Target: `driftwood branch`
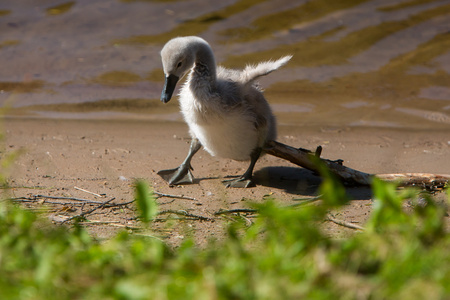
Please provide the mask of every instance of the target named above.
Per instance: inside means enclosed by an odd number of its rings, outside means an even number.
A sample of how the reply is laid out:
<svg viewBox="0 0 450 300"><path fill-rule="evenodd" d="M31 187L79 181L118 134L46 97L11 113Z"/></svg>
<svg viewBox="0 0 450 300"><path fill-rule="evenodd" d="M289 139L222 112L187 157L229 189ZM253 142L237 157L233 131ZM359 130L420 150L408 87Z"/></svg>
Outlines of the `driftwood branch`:
<svg viewBox="0 0 450 300"><path fill-rule="evenodd" d="M374 176L385 181L396 182L400 182L400 186L414 186L429 190L436 190L441 189L449 185L450 179L450 175L442 174L416 173L403 173L401 174L374 174Z"/></svg>
<svg viewBox="0 0 450 300"><path fill-rule="evenodd" d="M274 141L269 141L264 149L266 153L289 161L304 168L319 173L318 167L314 162L313 157L319 158L329 169L333 173L343 180L346 184L361 185L370 185L374 177L380 178L385 181L392 181L399 182L401 186L417 186L429 190L436 190L444 187L450 182L450 175L417 173L391 174L371 174L363 172L344 166L342 160L331 160L320 158L322 149L319 145L315 152L300 148L296 148Z"/></svg>

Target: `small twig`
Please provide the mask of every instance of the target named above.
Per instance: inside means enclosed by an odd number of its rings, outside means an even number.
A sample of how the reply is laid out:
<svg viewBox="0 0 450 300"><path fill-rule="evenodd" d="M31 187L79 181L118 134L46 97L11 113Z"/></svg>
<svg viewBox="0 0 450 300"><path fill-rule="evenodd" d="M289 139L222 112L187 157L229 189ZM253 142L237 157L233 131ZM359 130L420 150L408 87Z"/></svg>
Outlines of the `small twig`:
<svg viewBox="0 0 450 300"><path fill-rule="evenodd" d="M107 195L103 194L101 195L87 190L74 186L74 189L88 193L93 195L97 197L103 198Z"/></svg>
<svg viewBox="0 0 450 300"><path fill-rule="evenodd" d="M0 189L30 189L43 190L47 190L52 189L55 187L51 187L33 186L1 186Z"/></svg>
<svg viewBox="0 0 450 300"><path fill-rule="evenodd" d="M48 200L39 200L36 198L22 197L19 197L15 198L9 198L4 200L11 201L20 202L31 203L35 203L41 201L43 201L42 204L49 204L62 205L66 205L81 206L89 203L83 202L82 203L78 202L60 202ZM91 203L92 204L98 204L96 200L95 203Z"/></svg>
<svg viewBox="0 0 450 300"><path fill-rule="evenodd" d="M31 197L26 197L8 198L3 200L5 200L21 202L38 202L40 198L48 199L52 199L69 200L82 202L87 203L96 204L100 204L103 202L97 201L77 198L67 197L43 196L45 195L34 195ZM44 201L45 203L58 204L77 204L79 203L67 202L56 202L45 200Z"/></svg>
<svg viewBox="0 0 450 300"><path fill-rule="evenodd" d="M73 216L61 222L61 224L62 224L69 221L74 219L77 218L83 217L89 214L90 214L96 210L101 208L105 205L114 200L116 199L114 198L113 198L106 201L101 203L101 204L90 210L85 212L82 212L81 214Z"/></svg>
<svg viewBox="0 0 450 300"><path fill-rule="evenodd" d="M108 225L116 227L120 227L134 230L141 230L145 228L137 226L123 224L117 223L110 223L112 224L108 224Z"/></svg>
<svg viewBox="0 0 450 300"><path fill-rule="evenodd" d="M34 199L25 197L18 197L16 198L8 198L0 200L2 201L7 201L24 202L36 202L37 200L38 199Z"/></svg>
<svg viewBox="0 0 450 300"><path fill-rule="evenodd" d="M183 216L200 220L205 221L214 221L214 219L198 215L195 215L183 210L164 210L160 212L158 212L158 215L167 214L174 214Z"/></svg>
<svg viewBox="0 0 450 300"><path fill-rule="evenodd" d="M301 202L292 204L291 205L283 206L285 207L289 207L294 208L308 205L317 201L322 200L318 198L315 198L310 200L305 200Z"/></svg>
<svg viewBox="0 0 450 300"><path fill-rule="evenodd" d="M116 207L125 206L134 202L135 202L135 199L133 199L133 200L122 203L116 203L104 206L106 207L104 208L109 208Z"/></svg>
<svg viewBox="0 0 450 300"><path fill-rule="evenodd" d="M222 209L217 212L214 213L214 215L228 214L237 213L243 213L252 214L257 213L257 210L255 209L240 209L222 210Z"/></svg>
<svg viewBox="0 0 450 300"><path fill-rule="evenodd" d="M174 199L171 200L166 202L158 203L158 205L164 205L172 203L176 200Z"/></svg>
<svg viewBox="0 0 450 300"><path fill-rule="evenodd" d="M175 198L188 200L199 201L195 198L181 195L176 195L166 194L154 191L153 193L159 196L158 198L163 197Z"/></svg>
<svg viewBox="0 0 450 300"><path fill-rule="evenodd" d="M58 212L61 210L57 209L53 208L54 209L42 208L27 208L28 211L41 212L47 212L49 213L54 212Z"/></svg>
<svg viewBox="0 0 450 300"><path fill-rule="evenodd" d="M247 228L248 227L252 225L253 224L252 220L251 220L248 218L240 214L238 216L243 219L246 223Z"/></svg>
<svg viewBox="0 0 450 300"><path fill-rule="evenodd" d="M152 238L158 240L162 242L164 242L164 240L153 235L140 233L135 233L133 234L138 235L140 236Z"/></svg>
<svg viewBox="0 0 450 300"><path fill-rule="evenodd" d="M44 200L43 204L48 204L46 203L50 204L61 205L65 206L65 205L82 206L86 204L86 203L69 202L58 202L54 201Z"/></svg>
<svg viewBox="0 0 450 300"><path fill-rule="evenodd" d="M99 201L98 201L86 199L72 197L54 196L37 195L33 195L33 197L38 198L56 199L66 200L70 200L84 202L91 203L100 204L103 202Z"/></svg>
<svg viewBox="0 0 450 300"><path fill-rule="evenodd" d="M83 225L87 225L102 224L115 224L121 222L119 221L108 221L92 220L87 220L89 221L80 222L79 224Z"/></svg>
<svg viewBox="0 0 450 300"><path fill-rule="evenodd" d="M292 199L292 201L296 201L309 202L316 201L321 199L322 195L317 195L319 196L312 197L296 198Z"/></svg>
<svg viewBox="0 0 450 300"><path fill-rule="evenodd" d="M176 217L174 216L170 218L170 220L174 220L191 221L197 221L200 219L196 216L197 217L176 216L178 217ZM168 221L167 218L162 218L163 217L159 218L155 218L154 217L153 222L166 222ZM213 221L213 219L210 220Z"/></svg>
<svg viewBox="0 0 450 300"><path fill-rule="evenodd" d="M335 217L330 214L328 214L326 218L327 220L332 222L338 225L340 225L349 228L364 231L365 229L365 228L348 222L336 219Z"/></svg>

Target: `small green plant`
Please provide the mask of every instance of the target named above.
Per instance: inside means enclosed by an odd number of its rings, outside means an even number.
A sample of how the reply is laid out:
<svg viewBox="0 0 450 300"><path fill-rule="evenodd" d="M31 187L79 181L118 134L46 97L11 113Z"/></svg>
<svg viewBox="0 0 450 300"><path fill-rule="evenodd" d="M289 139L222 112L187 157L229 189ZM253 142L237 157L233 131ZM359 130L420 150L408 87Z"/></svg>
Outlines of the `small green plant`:
<svg viewBox="0 0 450 300"><path fill-rule="evenodd" d="M330 176L326 176L322 186L323 200L321 204L310 204L293 207L282 207L273 199L268 199L263 203L253 205L259 214L251 227L239 222L233 222L229 225L227 237L222 241L213 241L200 249L189 238L174 250L158 239L121 232L108 241L100 242L91 237L82 227L76 226L70 229L49 224L37 215L5 201L0 201L0 299L333 299L446 299L450 297L450 236L445 227L445 209L426 197L427 205L416 205L407 212L402 206L406 200L417 201L417 193L407 190L399 192L395 185L377 181L373 184L374 210L365 230L345 239L335 239L322 232L320 225L329 210L346 204L348 200L341 185ZM158 208L150 190L145 183L136 183L136 197L140 220L147 223L150 229Z"/></svg>
<svg viewBox="0 0 450 300"><path fill-rule="evenodd" d="M140 219L142 222L147 223L151 222L157 215L158 209L153 192L150 191L147 184L142 181L137 181L135 189L136 193L135 197L137 206L141 214Z"/></svg>
<svg viewBox="0 0 450 300"><path fill-rule="evenodd" d="M3 120L0 119L0 187L3 188L7 187L7 178L9 173L9 169L16 160L17 156L21 154L22 150L7 151L5 145L5 136L3 128ZM2 116L9 108L7 103L4 107L0 108L0 116Z"/></svg>

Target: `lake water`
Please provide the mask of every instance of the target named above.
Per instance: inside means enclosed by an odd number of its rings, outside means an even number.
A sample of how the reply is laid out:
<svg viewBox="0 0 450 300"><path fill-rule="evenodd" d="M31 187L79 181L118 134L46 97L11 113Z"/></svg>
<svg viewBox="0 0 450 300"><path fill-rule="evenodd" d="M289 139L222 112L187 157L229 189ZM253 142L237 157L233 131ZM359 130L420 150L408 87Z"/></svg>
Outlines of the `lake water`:
<svg viewBox="0 0 450 300"><path fill-rule="evenodd" d="M450 129L450 1L335 0L283 0L211 1L189 0L179 1L95 0L62 1L38 0L0 1L0 103L8 109L3 113L12 116L66 118L130 118L164 120L181 120L176 100L164 105L158 101L164 80L159 52L166 41L175 36L197 35L206 39L212 46L219 64L229 67L236 68L289 54L295 55L288 65L264 78L260 82L281 124L330 127L353 126L392 127L419 129Z"/></svg>

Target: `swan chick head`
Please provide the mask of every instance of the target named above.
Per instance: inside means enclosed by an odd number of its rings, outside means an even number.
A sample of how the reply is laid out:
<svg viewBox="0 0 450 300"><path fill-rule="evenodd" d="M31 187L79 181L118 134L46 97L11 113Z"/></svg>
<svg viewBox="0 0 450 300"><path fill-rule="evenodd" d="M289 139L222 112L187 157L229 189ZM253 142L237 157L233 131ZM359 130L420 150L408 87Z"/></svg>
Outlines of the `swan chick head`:
<svg viewBox="0 0 450 300"><path fill-rule="evenodd" d="M165 75L165 84L161 96L161 102L167 103L171 98L179 79L186 75L192 67L194 65L196 53L195 45L191 39L195 37L177 37L167 42L161 51L161 55L164 73Z"/></svg>

